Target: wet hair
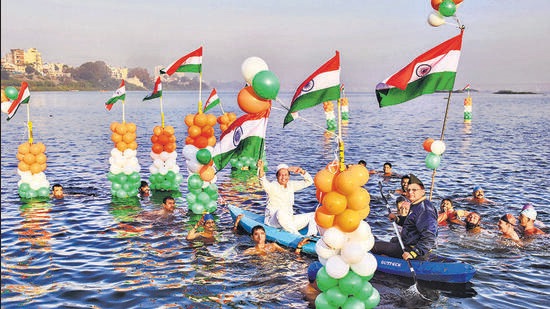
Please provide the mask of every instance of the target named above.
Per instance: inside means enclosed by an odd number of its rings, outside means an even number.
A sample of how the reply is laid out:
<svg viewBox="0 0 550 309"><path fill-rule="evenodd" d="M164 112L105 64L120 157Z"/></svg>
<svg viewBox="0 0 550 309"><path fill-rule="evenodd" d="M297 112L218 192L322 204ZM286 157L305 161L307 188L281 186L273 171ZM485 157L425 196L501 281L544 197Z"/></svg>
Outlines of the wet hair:
<svg viewBox="0 0 550 309"><path fill-rule="evenodd" d="M165 203L169 200L171 200L175 201L175 199L171 196L167 196L163 198L163 204L167 204Z"/></svg>
<svg viewBox="0 0 550 309"><path fill-rule="evenodd" d="M58 187L63 189L63 186L61 184L57 183L52 186L52 192L55 188L59 188Z"/></svg>
<svg viewBox="0 0 550 309"><path fill-rule="evenodd" d="M366 161L364 160L360 160L359 159L358 164L366 166Z"/></svg>
<svg viewBox="0 0 550 309"><path fill-rule="evenodd" d="M391 169L392 168L392 164L390 162L386 162L382 165L384 166L388 165Z"/></svg>
<svg viewBox="0 0 550 309"><path fill-rule="evenodd" d="M251 234L255 234L253 233L257 230L263 230L265 233L265 228L261 225L257 225L253 227L251 231Z"/></svg>

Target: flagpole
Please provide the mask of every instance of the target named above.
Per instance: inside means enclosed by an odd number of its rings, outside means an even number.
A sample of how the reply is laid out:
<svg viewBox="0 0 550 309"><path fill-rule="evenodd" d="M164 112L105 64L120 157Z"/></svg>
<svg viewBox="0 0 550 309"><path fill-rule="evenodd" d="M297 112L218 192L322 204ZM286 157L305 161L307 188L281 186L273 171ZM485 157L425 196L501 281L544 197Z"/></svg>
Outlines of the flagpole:
<svg viewBox="0 0 550 309"><path fill-rule="evenodd" d="M31 145L33 142L32 126L32 122L30 120L30 102L28 102L27 105L27 117L28 137L28 141Z"/></svg>
<svg viewBox="0 0 550 309"><path fill-rule="evenodd" d="M340 171L344 171L345 170L344 149L344 143L342 137L342 131L341 110L341 100L337 99L338 115L338 135L339 151L339 155Z"/></svg>
<svg viewBox="0 0 550 309"><path fill-rule="evenodd" d="M221 101L220 101L219 105L222 112L222 115L225 114Z"/></svg>
<svg viewBox="0 0 550 309"><path fill-rule="evenodd" d="M202 68L201 71L199 74L199 93L198 112L201 113L202 113L202 95L201 97L202 91Z"/></svg>
<svg viewBox="0 0 550 309"><path fill-rule="evenodd" d="M450 90L448 95L446 108L445 113L440 140L443 141L444 139L444 134L446 126L446 122L447 120L450 103L452 92L452 90ZM430 190L430 194L429 199L431 202L434 187L436 171L436 167L433 171L432 176Z"/></svg>
<svg viewBox="0 0 550 309"><path fill-rule="evenodd" d="M161 125L163 129L165 126L165 116L163 110L163 106L162 95L160 98L160 103L161 119Z"/></svg>

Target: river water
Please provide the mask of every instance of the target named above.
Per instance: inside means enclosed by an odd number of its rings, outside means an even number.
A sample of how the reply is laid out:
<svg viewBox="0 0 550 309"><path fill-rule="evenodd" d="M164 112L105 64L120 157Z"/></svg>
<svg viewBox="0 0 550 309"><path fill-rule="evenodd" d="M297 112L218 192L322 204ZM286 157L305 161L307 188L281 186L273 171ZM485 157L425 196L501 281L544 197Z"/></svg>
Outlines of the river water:
<svg viewBox="0 0 550 309"><path fill-rule="evenodd" d="M291 251L266 259L244 256L240 253L253 244L248 235L231 230L232 222L227 208L221 204L215 212L219 239L215 244L190 243L184 240L191 223L189 214L178 215L165 223L142 226L130 221L140 211L159 209L164 192L154 192L150 200L112 200L107 175L112 144L109 126L112 121L123 121L122 105L119 101L109 113L103 104L112 94L103 92L31 92L30 119L33 125L34 141L47 145L48 168L45 172L50 183L61 183L70 195L61 200L42 202L24 202L18 197L17 146L28 139L26 105L8 122L2 117L1 124L2 308L309 308L299 289L307 283L307 266L317 258L306 256L298 258ZM540 222L549 224L550 177L546 174L550 168L550 98L547 94L525 95L500 95L473 92L473 119L471 124L463 124L463 94L453 94L445 126L446 94L427 95L401 105L379 109L373 93L349 93L350 123L342 127L346 164L365 159L369 169L381 170L384 162L390 161L396 174L414 173L430 188L433 172L423 164L426 153L421 144L428 136L438 140L444 127L446 149L434 179L432 202L438 206L443 196L455 199L455 208L481 212L484 232L475 236L466 234L462 226L440 227L437 253L471 263L478 271L469 284L445 285L420 282L419 289L431 295L430 301L421 305L426 308L546 308L550 299L550 260L549 237L527 241L522 248L500 240L496 225L500 216L508 212L517 215L525 202L535 204ZM274 179L274 166L283 162L304 167L313 175L336 157L338 148L334 139L322 133L326 125L322 105L300 112L301 117L283 128L284 111L279 103L275 103L267 130L266 148L269 178ZM159 100L141 102L146 92L128 92L124 110L125 121L137 123L138 158L143 180L149 177L152 128L161 123ZM218 173L217 183L222 197L228 202L261 212L266 199L255 177L226 169ZM185 179L188 175L181 152L187 128L183 121L185 115L197 112L198 93L165 91L163 101L166 123L175 127L178 146L178 163ZM371 211L367 220L375 235L383 239L393 236L392 227L386 218L386 209L378 189L378 181L384 181L384 190L399 188L399 178L385 179L373 174L366 186L371 195ZM413 284L412 279L377 273L371 282L381 295L380 308L411 306L402 292ZM495 205L475 206L459 200L469 196L474 185L481 185ZM297 193L297 212L312 211L316 206L314 186ZM224 110L242 114L236 102L236 92L219 92ZM187 184L183 182L180 192L175 192L177 207L186 210ZM288 105L291 93L281 93L281 101ZM216 107L213 112L220 116L220 109Z"/></svg>

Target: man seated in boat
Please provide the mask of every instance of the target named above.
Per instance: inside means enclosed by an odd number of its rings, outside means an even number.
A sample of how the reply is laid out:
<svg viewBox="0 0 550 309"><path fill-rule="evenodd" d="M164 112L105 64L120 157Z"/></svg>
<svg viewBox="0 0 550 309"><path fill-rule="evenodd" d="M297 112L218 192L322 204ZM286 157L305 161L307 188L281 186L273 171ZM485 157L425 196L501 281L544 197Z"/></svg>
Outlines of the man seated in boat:
<svg viewBox="0 0 550 309"><path fill-rule="evenodd" d="M265 174L264 167L264 163L261 159L257 161L258 175L262 187L267 195L267 204L265 212L265 219L264 223L273 227L282 228L287 231L294 234L301 235L299 230L307 226L308 230L307 235L317 235L318 231L314 212L295 215L293 207L294 205L294 193L309 186L314 183L312 176L306 171L300 167L296 166L289 166L285 164L278 164L276 173L277 181L268 181ZM298 174L302 176L303 180L290 180L290 173Z"/></svg>
<svg viewBox="0 0 550 309"><path fill-rule="evenodd" d="M535 223L537 215L537 212L534 207L530 204L526 204L520 213L519 218L521 229L523 233L523 237L530 237L536 235L545 235L546 233L539 228L535 227Z"/></svg>
<svg viewBox="0 0 550 309"><path fill-rule="evenodd" d="M411 259L427 260L431 252L436 247L437 230L438 226L437 221L437 211L426 197L425 187L421 181L414 175L410 173L410 181L408 187L408 194L411 205L409 214L403 222L397 223L403 226L400 235L405 248L403 250L398 242L394 242L376 241L374 246L371 251L375 254L381 254L393 257L402 258L406 260ZM396 220L397 216L392 212L388 217L391 221Z"/></svg>

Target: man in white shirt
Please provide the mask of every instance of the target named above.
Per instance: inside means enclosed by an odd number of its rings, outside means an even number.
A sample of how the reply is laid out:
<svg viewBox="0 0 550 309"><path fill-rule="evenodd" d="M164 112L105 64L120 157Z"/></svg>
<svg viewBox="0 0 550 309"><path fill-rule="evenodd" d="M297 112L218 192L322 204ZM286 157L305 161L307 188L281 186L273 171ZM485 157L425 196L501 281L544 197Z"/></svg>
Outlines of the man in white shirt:
<svg viewBox="0 0 550 309"><path fill-rule="evenodd" d="M265 224L283 229L294 234L300 235L299 230L308 226L308 231L307 235L316 235L318 232L315 220L315 212L294 215L294 193L307 187L313 184L313 177L303 169L297 166L289 166L285 164L281 164L277 166L277 181L268 181L265 175L263 162L261 159L257 161L258 175L261 184L267 195L267 205L265 213ZM296 173L301 175L304 179L298 181L290 180L290 173Z"/></svg>

